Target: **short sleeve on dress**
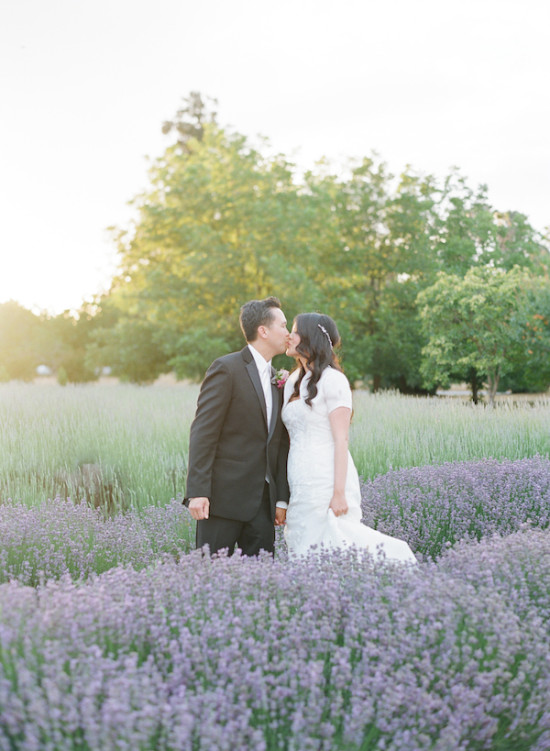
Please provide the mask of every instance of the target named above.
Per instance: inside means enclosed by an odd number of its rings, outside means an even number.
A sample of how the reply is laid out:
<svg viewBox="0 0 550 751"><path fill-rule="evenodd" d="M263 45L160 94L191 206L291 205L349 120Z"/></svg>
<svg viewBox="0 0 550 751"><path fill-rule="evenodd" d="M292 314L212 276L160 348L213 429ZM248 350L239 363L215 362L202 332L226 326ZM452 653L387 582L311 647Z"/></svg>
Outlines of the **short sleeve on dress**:
<svg viewBox="0 0 550 751"><path fill-rule="evenodd" d="M352 397L350 385L345 375L341 372L329 367L323 372L323 393L328 409L329 413L339 407L346 407L352 410Z"/></svg>

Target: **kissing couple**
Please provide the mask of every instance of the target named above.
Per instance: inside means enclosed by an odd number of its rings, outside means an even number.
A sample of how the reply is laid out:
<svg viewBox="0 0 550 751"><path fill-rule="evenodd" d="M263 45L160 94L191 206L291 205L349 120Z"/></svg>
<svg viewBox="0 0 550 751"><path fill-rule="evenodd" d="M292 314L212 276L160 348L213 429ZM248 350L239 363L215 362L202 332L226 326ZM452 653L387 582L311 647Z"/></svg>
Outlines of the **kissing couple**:
<svg viewBox="0 0 550 751"><path fill-rule="evenodd" d="M208 545L211 554L226 548L231 555L237 545L244 555L255 556L262 550L274 553L275 526L285 526L285 537L290 558L304 557L315 545L330 549L353 546L375 554L381 551L387 560L417 563L407 543L361 524L359 477L347 446L352 409L352 392L334 350L341 342L335 322L328 316L317 313L298 314L290 332L278 298L248 301L240 309L240 325L247 344L242 350L217 358L207 371L200 390L195 417L191 426L185 504L197 522L196 539L197 549ZM284 353L296 359L297 366L287 379L286 371L275 372L270 362L274 356Z"/></svg>

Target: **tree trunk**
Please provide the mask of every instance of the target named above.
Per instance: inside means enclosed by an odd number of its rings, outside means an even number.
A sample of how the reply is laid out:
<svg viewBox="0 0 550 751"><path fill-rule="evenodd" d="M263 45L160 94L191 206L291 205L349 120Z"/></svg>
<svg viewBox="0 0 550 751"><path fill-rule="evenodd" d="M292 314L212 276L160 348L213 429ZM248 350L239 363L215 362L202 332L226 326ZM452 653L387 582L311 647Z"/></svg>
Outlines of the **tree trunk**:
<svg viewBox="0 0 550 751"><path fill-rule="evenodd" d="M495 398L497 391L499 380L499 374L498 369L493 370L489 369L487 374L488 376L488 382L487 386L488 394L488 404L491 408L494 407L495 402Z"/></svg>
<svg viewBox="0 0 550 751"><path fill-rule="evenodd" d="M475 405L477 405L479 401L479 396L478 392L479 388L478 375L476 368L471 368L469 372L469 379L472 395L472 400Z"/></svg>

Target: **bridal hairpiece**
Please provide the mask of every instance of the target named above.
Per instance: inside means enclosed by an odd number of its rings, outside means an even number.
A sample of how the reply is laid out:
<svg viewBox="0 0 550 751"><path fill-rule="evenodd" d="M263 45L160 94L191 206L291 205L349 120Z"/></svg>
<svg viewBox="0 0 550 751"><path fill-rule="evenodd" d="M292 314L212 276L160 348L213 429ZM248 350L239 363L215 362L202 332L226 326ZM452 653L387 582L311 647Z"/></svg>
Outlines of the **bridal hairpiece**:
<svg viewBox="0 0 550 751"><path fill-rule="evenodd" d="M326 337L328 341L331 348L332 350L333 344L329 334L327 330L322 324L318 323L318 327L319 327Z"/></svg>

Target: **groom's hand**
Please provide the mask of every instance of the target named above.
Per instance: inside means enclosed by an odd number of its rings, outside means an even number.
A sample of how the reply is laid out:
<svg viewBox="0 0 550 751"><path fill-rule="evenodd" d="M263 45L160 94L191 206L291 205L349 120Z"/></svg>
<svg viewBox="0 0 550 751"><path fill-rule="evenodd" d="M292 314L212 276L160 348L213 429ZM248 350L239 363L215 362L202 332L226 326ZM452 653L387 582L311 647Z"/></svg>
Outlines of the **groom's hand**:
<svg viewBox="0 0 550 751"><path fill-rule="evenodd" d="M275 519L275 526L281 526L285 524L286 518L286 509L284 508L278 507L276 508Z"/></svg>
<svg viewBox="0 0 550 751"><path fill-rule="evenodd" d="M210 505L208 497L196 497L189 499L189 503L188 508L193 519L198 520L209 519L209 507Z"/></svg>

